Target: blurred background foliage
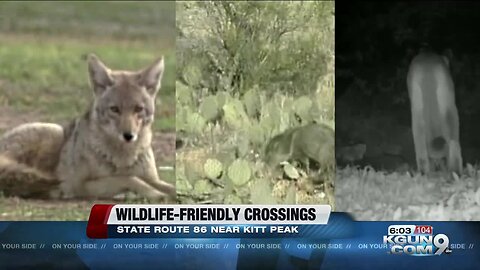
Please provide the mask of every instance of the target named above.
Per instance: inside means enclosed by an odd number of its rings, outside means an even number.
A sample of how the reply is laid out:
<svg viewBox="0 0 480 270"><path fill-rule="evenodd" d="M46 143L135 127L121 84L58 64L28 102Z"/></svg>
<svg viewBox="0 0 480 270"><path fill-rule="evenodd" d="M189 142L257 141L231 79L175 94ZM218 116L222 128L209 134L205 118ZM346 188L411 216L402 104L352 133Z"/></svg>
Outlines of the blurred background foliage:
<svg viewBox="0 0 480 270"><path fill-rule="evenodd" d="M158 108L158 128L173 130L174 126L175 60L175 4L171 2L141 2L20 2L0 2L0 106L9 106L27 111L37 111L52 121L69 119L84 111L92 97L88 84L86 66L83 56L93 51L108 65L114 69L139 69L149 64L161 55L165 55L166 63L166 70L161 92L163 106Z"/></svg>
<svg viewBox="0 0 480 270"><path fill-rule="evenodd" d="M280 2L275 4L267 2L251 2L239 3L206 1L208 2L185 2L177 5L177 56L178 60L177 77L181 82L195 89L207 88L209 93L215 94L218 90L241 94L256 85L263 91L270 93L281 92L295 94L306 94L316 90L318 79L333 69L332 60L334 49L332 4L319 2Z"/></svg>

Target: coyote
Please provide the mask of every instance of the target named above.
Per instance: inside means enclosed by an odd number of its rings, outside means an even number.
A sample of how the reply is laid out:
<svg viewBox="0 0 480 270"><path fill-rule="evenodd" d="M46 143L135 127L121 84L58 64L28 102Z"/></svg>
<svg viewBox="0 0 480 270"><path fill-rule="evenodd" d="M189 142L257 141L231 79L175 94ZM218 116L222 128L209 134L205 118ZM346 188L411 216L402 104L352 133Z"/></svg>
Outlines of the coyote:
<svg viewBox="0 0 480 270"><path fill-rule="evenodd" d="M265 162L271 167L275 167L281 163L282 161L293 160L299 161L308 167L310 159L316 162L323 168L334 168L335 164L334 147L334 141L335 139L334 132L331 128L324 124L311 123L303 126L288 129L284 132L273 137L268 143L265 149Z"/></svg>
<svg viewBox="0 0 480 270"><path fill-rule="evenodd" d="M455 102L455 95L454 84L450 74L449 66L449 62L447 58L433 53L426 50L424 50L412 60L407 77L407 84L411 105L412 127L414 142L417 166L421 172L428 173L433 169L433 165L437 164L439 160L446 159L448 170L462 173L462 157L459 139L459 118L457 108Z"/></svg>
<svg viewBox="0 0 480 270"><path fill-rule="evenodd" d="M173 186L159 179L151 146L152 135L151 126L154 119L155 98L160 87L164 66L163 56L141 71L118 71L109 69L97 56L91 54L87 56L89 76L94 98L90 107L84 115L65 126L47 123L30 123L19 126L5 133L0 139L0 190L7 194L26 197L69 198L111 198L118 194L131 191L150 199L162 199L174 195L175 190Z"/></svg>

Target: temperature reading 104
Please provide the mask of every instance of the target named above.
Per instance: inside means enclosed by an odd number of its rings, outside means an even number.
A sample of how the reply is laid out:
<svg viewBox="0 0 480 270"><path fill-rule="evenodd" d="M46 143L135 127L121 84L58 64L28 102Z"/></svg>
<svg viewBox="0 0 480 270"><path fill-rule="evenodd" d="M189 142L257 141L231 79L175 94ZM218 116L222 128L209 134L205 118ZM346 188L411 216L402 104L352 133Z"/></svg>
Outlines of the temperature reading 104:
<svg viewBox="0 0 480 270"><path fill-rule="evenodd" d="M433 234L433 230L432 226L428 225L416 225L415 228L415 232L413 233L418 234L431 235Z"/></svg>

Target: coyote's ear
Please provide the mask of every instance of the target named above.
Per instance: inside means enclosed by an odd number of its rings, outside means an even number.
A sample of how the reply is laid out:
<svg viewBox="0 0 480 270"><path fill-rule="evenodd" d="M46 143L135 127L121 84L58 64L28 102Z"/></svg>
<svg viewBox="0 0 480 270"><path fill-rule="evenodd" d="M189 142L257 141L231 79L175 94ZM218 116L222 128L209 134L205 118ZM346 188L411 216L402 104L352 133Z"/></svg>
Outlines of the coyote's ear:
<svg viewBox="0 0 480 270"><path fill-rule="evenodd" d="M154 96L158 91L160 89L164 68L164 61L163 56L158 59L150 66L140 71L139 76L139 81L140 85L145 87L150 94Z"/></svg>
<svg viewBox="0 0 480 270"><path fill-rule="evenodd" d="M94 54L90 54L87 56L89 76L91 84L94 91L95 95L99 95L105 91L106 87L113 84L113 80L111 76L111 70Z"/></svg>

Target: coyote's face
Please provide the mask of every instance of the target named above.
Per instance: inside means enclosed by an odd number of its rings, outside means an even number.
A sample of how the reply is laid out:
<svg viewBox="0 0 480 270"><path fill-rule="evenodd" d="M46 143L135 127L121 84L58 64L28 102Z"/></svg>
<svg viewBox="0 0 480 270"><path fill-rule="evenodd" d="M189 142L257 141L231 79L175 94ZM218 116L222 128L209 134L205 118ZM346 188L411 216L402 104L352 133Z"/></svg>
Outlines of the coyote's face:
<svg viewBox="0 0 480 270"><path fill-rule="evenodd" d="M130 143L135 142L142 133L144 128L149 128L154 119L155 97L159 89L164 68L164 62L162 57L154 62L151 66L139 71L116 71L110 69L98 59L94 54L88 55L88 67L91 84L94 91L95 98L93 108L93 115L102 130L113 139L126 143Z"/></svg>

